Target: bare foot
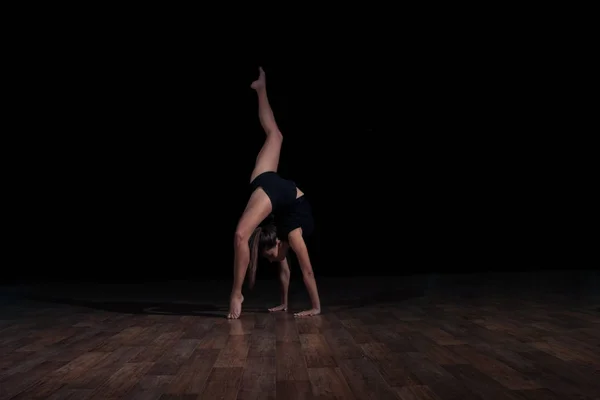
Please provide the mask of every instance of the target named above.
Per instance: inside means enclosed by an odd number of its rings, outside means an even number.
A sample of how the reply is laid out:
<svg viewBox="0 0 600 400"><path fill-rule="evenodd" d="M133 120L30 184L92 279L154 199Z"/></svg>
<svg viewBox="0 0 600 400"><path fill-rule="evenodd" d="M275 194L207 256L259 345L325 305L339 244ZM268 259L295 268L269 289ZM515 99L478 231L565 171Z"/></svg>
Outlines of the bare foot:
<svg viewBox="0 0 600 400"><path fill-rule="evenodd" d="M308 310L297 313L294 314L295 317L302 317L319 315L321 311L320 309L315 309Z"/></svg>
<svg viewBox="0 0 600 400"><path fill-rule="evenodd" d="M269 312L287 311L287 305L285 304L283 304L276 307L270 308L269 307Z"/></svg>
<svg viewBox="0 0 600 400"><path fill-rule="evenodd" d="M242 310L242 304L245 298L241 295L238 296L232 296L230 300L230 306L229 313L227 317L229 319L235 319L239 318L240 315Z"/></svg>
<svg viewBox="0 0 600 400"><path fill-rule="evenodd" d="M257 90L264 88L266 84L266 79L264 70L260 66L259 69L259 78L256 80L251 84L251 88Z"/></svg>

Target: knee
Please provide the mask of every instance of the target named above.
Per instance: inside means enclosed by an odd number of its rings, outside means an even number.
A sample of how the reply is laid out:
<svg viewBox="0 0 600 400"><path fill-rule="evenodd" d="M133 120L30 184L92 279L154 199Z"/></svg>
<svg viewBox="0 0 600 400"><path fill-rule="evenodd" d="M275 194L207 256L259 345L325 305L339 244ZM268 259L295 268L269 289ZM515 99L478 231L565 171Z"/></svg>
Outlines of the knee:
<svg viewBox="0 0 600 400"><path fill-rule="evenodd" d="M244 232L240 230L236 230L235 234L234 235L234 246L237 247L244 246L248 246L249 236Z"/></svg>
<svg viewBox="0 0 600 400"><path fill-rule="evenodd" d="M283 136L280 130L278 129L275 129L267 131L267 137L272 140L276 140L276 141L280 142L283 140Z"/></svg>

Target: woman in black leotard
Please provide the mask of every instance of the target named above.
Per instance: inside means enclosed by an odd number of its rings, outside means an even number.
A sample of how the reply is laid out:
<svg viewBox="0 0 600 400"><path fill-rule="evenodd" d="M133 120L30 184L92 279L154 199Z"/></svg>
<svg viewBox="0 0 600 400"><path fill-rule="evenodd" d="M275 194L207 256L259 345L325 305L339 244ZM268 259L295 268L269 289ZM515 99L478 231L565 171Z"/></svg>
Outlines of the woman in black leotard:
<svg viewBox="0 0 600 400"><path fill-rule="evenodd" d="M320 314L320 301L310 259L304 238L312 232L313 226L312 212L303 192L298 189L293 181L283 179L277 173L281 147L283 138L276 123L267 97L265 72L259 67L259 78L250 85L258 95L259 119L267 137L257 157L250 181L252 193L237 226L234 238L234 279L230 302L228 318L240 318L243 300L242 289L247 270L249 274L250 287L254 284L258 254L270 260L280 262L280 278L282 286L282 304L269 311L287 311L287 290L289 283L289 266L286 258L287 252L291 248L297 256L312 304L312 309L296 313L295 316L311 316ZM252 252L249 246L252 240Z"/></svg>

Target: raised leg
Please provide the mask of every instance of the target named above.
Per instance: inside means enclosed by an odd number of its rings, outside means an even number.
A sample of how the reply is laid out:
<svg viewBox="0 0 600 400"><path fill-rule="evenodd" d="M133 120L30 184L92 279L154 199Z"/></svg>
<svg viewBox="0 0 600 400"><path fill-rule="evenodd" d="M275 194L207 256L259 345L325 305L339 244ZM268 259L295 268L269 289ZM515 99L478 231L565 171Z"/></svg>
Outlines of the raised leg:
<svg viewBox="0 0 600 400"><path fill-rule="evenodd" d="M242 289L250 259L249 239L254 230L272 212L272 206L269 198L262 189L258 187L251 196L236 229L234 244L234 280L231 294L228 318L238 318L241 313L243 299ZM260 122L267 136L264 144L259 152L251 178L251 182L257 176L264 172L277 170L282 142L282 136L277 126L268 100L266 88L266 78L263 70L259 67L259 78L250 85L256 91L258 98L258 112Z"/></svg>
<svg viewBox="0 0 600 400"><path fill-rule="evenodd" d="M277 125L268 99L266 85L266 77L262 68L259 68L259 78L250 85L256 91L258 99L258 109L259 119L267 137L257 157L254 169L251 175L251 182L260 174L269 171L277 171L283 137Z"/></svg>
<svg viewBox="0 0 600 400"><path fill-rule="evenodd" d="M270 312L283 311L287 311L288 303L288 294L290 275L290 270L287 258L280 262L279 271L279 277L281 285L281 303L279 306L275 307L269 309Z"/></svg>

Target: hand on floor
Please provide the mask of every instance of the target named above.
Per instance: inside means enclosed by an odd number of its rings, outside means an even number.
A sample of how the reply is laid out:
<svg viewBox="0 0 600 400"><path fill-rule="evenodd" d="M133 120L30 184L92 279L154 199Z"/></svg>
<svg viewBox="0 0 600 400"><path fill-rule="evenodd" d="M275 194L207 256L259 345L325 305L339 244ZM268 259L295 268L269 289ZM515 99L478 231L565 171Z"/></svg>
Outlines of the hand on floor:
<svg viewBox="0 0 600 400"><path fill-rule="evenodd" d="M270 308L269 307L269 312L286 311L287 311L287 306L286 304L282 304L276 307Z"/></svg>
<svg viewBox="0 0 600 400"><path fill-rule="evenodd" d="M297 313L294 314L295 318L296 317L314 316L320 314L321 310L316 308L312 308L314 309L304 311Z"/></svg>

